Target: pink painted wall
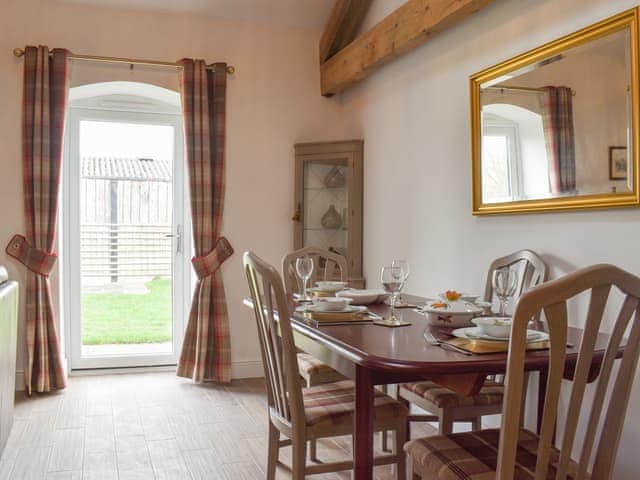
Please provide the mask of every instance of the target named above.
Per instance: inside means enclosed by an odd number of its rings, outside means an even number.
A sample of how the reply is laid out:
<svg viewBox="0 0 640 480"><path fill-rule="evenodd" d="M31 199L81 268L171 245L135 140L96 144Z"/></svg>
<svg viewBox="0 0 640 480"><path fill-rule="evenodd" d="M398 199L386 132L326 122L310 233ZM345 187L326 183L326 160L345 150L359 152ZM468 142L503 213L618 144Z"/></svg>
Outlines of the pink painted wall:
<svg viewBox="0 0 640 480"><path fill-rule="evenodd" d="M241 267L241 254L250 248L278 265L282 255L292 248L293 144L300 141L333 140L348 137L341 127L340 104L319 96L319 77L317 61L317 43L320 31L271 25L221 20L201 16L85 6L48 0L4 0L0 17L0 94L1 104L0 125L0 264L6 264L12 278L23 280L23 268L4 255L4 246L14 233L23 233L20 136L22 61L11 54L13 48L38 43L86 54L146 58L172 61L185 57L201 57L211 61L226 61L235 66L238 72L229 78L228 92L227 181L226 208L223 232L231 241L237 253L223 267L230 313L234 371L237 375L261 375L258 346L254 330L254 320L241 302L247 291ZM176 82L166 71L136 68L134 78L129 78L127 66L106 69L124 69L123 79L147 81L169 87ZM78 68L72 75L75 84L101 80L93 67L89 75ZM21 335L19 370L22 364L24 340ZM59 275L54 271L53 282L57 287Z"/></svg>

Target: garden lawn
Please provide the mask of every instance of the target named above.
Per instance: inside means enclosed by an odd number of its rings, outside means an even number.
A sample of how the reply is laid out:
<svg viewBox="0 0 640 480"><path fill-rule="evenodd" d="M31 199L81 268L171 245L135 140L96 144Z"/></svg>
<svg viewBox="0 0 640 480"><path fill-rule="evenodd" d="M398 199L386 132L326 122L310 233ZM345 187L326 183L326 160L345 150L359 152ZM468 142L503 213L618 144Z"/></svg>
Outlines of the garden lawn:
<svg viewBox="0 0 640 480"><path fill-rule="evenodd" d="M126 294L94 293L82 295L83 345L116 344L158 343L171 341L172 335L172 307L171 280L156 278L145 284L150 292L146 294Z"/></svg>

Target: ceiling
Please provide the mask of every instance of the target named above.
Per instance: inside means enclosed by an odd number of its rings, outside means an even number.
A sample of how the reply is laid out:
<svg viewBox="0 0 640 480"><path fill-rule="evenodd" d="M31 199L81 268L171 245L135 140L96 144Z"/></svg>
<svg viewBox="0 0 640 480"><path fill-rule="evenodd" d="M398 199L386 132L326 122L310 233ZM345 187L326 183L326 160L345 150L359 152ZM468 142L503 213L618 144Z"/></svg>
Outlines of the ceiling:
<svg viewBox="0 0 640 480"><path fill-rule="evenodd" d="M72 3L136 9L147 9L152 11L188 13L228 19L294 27L322 29L326 23L335 0L59 0L67 3Z"/></svg>

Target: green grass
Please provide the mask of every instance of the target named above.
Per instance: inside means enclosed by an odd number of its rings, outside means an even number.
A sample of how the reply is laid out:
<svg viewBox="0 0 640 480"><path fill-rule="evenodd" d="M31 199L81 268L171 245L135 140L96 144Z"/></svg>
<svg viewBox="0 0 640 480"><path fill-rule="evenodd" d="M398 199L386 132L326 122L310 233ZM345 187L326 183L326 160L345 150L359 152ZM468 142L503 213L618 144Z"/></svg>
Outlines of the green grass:
<svg viewBox="0 0 640 480"><path fill-rule="evenodd" d="M83 345L152 343L170 342L172 336L172 309L171 280L156 278L146 284L149 290L148 294L118 294L102 293L82 294Z"/></svg>

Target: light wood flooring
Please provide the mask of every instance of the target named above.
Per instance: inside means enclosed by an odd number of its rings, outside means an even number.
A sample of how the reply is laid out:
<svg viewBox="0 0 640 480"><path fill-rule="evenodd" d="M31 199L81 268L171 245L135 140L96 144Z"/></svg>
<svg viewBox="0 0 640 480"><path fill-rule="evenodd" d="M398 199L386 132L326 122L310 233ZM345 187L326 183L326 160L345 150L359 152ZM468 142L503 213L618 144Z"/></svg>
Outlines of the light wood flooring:
<svg viewBox="0 0 640 480"><path fill-rule="evenodd" d="M225 480L264 479L266 455L266 405L264 380L260 379L235 381L229 386L195 385L170 373L135 374L72 377L66 390L50 395L18 396L14 426L7 446L0 460L0 480L118 480L189 479ZM330 460L345 459L350 456L350 437L319 441L318 454L320 459ZM391 466L375 468L375 480L388 480L394 478ZM320 480L342 480L351 478L349 472L308 477ZM415 437L434 433L433 427L426 424L413 427ZM290 454L289 447L281 450L281 458L289 465ZM284 470L279 469L277 479L291 478Z"/></svg>

